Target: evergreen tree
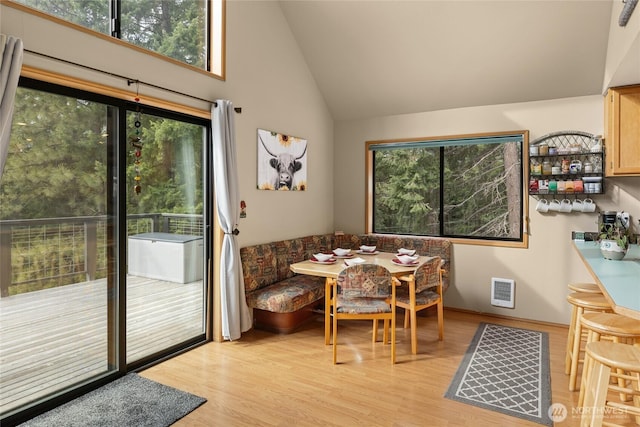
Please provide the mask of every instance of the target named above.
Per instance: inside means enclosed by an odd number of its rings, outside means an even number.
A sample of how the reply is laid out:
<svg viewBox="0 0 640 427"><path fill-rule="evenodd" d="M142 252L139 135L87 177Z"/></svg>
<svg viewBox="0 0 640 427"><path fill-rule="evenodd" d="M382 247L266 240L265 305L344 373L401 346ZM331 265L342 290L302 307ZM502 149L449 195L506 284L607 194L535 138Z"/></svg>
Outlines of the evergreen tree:
<svg viewBox="0 0 640 427"><path fill-rule="evenodd" d="M500 237L518 237L520 233L519 225L521 188L520 152L516 143L476 144L441 147L429 147L383 150L374 151L375 183L374 221L376 231L381 232L407 234L436 235L440 234L438 218L442 209L444 235L455 236ZM444 163L442 189L445 199L440 202L440 150L443 150Z"/></svg>

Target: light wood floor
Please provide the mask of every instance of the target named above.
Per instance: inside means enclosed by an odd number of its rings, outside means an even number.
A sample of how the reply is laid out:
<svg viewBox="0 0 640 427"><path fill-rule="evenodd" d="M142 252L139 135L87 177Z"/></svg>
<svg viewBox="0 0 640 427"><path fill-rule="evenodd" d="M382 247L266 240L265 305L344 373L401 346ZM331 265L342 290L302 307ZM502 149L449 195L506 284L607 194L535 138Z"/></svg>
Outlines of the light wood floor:
<svg viewBox="0 0 640 427"><path fill-rule="evenodd" d="M563 427L577 426L580 420L570 413L577 403L578 393L568 392L568 377L563 373L567 328L445 310L445 340L441 343L437 339L435 314L419 318L419 334L418 355L411 355L408 330L398 329L397 365L390 365L389 345L371 344L371 322L342 322L339 330L338 365L331 365L331 346L324 346L322 318L293 334L281 336L253 329L236 342L210 343L141 372L146 377L209 399L206 403L175 424L181 426L339 426L540 426L534 423L446 399L443 396L480 322L488 322L549 332L552 393L552 402L565 404L569 413L567 419L555 425Z"/></svg>

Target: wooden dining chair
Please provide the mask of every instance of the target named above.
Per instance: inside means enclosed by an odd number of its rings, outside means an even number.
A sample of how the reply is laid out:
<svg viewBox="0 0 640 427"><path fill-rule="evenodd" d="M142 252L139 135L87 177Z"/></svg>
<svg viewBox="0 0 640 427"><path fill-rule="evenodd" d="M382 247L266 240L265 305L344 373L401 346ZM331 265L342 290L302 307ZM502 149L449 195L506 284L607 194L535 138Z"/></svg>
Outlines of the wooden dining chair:
<svg viewBox="0 0 640 427"><path fill-rule="evenodd" d="M444 336L443 315L443 283L442 278L443 274L442 265L442 259L437 256L424 262L410 275L401 277L400 280L407 282L407 286L402 286L397 290L396 302L397 306L403 308L405 312L404 323L404 328L411 327L411 344L412 354L417 354L417 312L436 305L437 309L438 331L439 340L442 341Z"/></svg>
<svg viewBox="0 0 640 427"><path fill-rule="evenodd" d="M351 320L358 319L391 321L391 362L395 363L396 288L401 283L385 267L374 264L357 264L344 269L333 282L333 291L331 297L333 344L333 363L337 364L338 324L338 320Z"/></svg>

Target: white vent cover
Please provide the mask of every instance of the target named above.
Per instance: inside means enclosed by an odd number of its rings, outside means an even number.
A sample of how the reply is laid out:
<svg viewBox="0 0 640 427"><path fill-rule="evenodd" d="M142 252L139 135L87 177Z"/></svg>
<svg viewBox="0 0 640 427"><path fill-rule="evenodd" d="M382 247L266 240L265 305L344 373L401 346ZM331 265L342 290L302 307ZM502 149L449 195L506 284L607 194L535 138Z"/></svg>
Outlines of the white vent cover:
<svg viewBox="0 0 640 427"><path fill-rule="evenodd" d="M499 278L492 278L491 285L491 304L495 306L510 308L514 308L514 289L515 285L514 280Z"/></svg>

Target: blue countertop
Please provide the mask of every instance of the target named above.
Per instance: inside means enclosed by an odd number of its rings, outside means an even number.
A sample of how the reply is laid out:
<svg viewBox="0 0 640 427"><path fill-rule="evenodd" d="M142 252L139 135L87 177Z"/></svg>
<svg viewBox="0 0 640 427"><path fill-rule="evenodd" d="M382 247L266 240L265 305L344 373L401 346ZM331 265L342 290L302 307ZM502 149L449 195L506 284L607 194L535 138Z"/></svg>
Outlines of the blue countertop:
<svg viewBox="0 0 640 427"><path fill-rule="evenodd" d="M625 257L621 260L607 260L601 255L598 242L589 241L574 241L574 246L584 262L588 270L614 307L614 311L620 314L640 319L640 245L635 244L631 245Z"/></svg>

